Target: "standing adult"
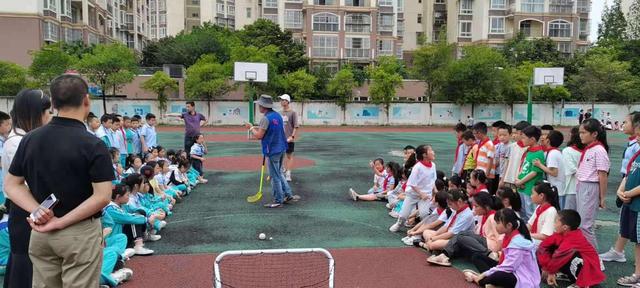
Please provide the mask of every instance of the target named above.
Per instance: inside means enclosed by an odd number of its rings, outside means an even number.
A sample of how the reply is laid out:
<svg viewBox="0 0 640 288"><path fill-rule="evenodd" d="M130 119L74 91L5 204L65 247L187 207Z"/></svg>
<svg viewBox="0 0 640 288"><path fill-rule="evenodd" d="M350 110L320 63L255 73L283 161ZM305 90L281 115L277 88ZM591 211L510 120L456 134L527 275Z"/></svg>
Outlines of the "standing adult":
<svg viewBox="0 0 640 288"><path fill-rule="evenodd" d="M282 109L280 113L282 117L284 125L285 136L287 140L287 145L285 162L284 164L285 170L284 174L287 181L291 181L291 170L293 167L293 155L295 148L295 140L297 131L299 127L299 123L297 114L290 106L291 100L289 94L284 94L279 96Z"/></svg>
<svg viewBox="0 0 640 288"><path fill-rule="evenodd" d="M35 219L27 219L32 229L29 245L29 255L33 263L33 287L98 287L99 283L102 258L102 248L101 209L111 201L111 182L114 178L110 156L104 143L86 131L83 123L91 108L87 82L78 76L65 74L53 80L50 87L53 105L59 114L47 125L29 133L22 139L6 177L6 191L9 197L17 206L36 215ZM58 200L57 204L50 211L38 205L53 193Z"/></svg>
<svg viewBox="0 0 640 288"><path fill-rule="evenodd" d="M259 112L265 115L260 121L258 127L253 127L249 124L246 124L255 138L261 140L262 150L264 157L268 157L268 167L271 179L273 198L273 202L265 205L268 208L277 208L282 206L282 204L298 200L299 196L294 196L282 172L282 163L287 146L287 141L283 126L283 120L279 113L273 110L273 100L271 96L265 95L261 95L260 99L254 102L259 105Z"/></svg>
<svg viewBox="0 0 640 288"><path fill-rule="evenodd" d="M186 106L187 112L178 115L176 114L166 114L169 116L179 117L184 120L185 127L184 146L186 152L190 151L195 142L195 137L200 134L200 128L206 124L206 118L200 113L195 110L195 102L191 101L187 101Z"/></svg>
<svg viewBox="0 0 640 288"><path fill-rule="evenodd" d="M584 113L584 117L583 121L586 120L590 119L592 116L592 110L590 109L589 108L585 114ZM582 123L583 122L579 123L582 124Z"/></svg>
<svg viewBox="0 0 640 288"><path fill-rule="evenodd" d="M585 118L585 114L583 109L580 109L579 112L578 121L579 121L578 125L581 125Z"/></svg>
<svg viewBox="0 0 640 288"><path fill-rule="evenodd" d="M26 89L20 92L16 97L11 112L12 123L13 127L5 143L1 158L2 171L7 174L10 166L20 143L26 133L47 123L50 119L51 99L41 90ZM9 219L8 223L11 252L7 264L4 280L4 287L32 287L32 264L28 253L31 229L30 224L25 220L30 214L18 206L14 205L10 198L7 197L6 188L3 192L7 198L5 205L9 212ZM5 188L8 186L5 182ZM94 136L97 140L102 141Z"/></svg>

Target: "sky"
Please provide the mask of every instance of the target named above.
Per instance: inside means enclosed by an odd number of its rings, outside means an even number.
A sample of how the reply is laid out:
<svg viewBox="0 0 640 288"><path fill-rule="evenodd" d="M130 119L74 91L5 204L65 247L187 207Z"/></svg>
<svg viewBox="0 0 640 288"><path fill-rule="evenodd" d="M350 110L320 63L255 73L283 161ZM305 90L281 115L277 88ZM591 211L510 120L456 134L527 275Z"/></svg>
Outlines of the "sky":
<svg viewBox="0 0 640 288"><path fill-rule="evenodd" d="M597 40L597 36L598 24L601 22L601 18L605 3L605 0L592 0L591 22L590 41L594 42Z"/></svg>

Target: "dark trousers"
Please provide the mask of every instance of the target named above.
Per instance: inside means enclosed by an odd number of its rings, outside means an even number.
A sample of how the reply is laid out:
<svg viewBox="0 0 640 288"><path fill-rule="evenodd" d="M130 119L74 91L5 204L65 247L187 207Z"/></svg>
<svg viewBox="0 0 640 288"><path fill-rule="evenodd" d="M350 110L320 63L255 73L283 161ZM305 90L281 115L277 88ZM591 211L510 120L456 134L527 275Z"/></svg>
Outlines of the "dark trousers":
<svg viewBox="0 0 640 288"><path fill-rule="evenodd" d="M202 167L203 164L201 160L192 158L191 160L191 164L194 169L198 172L200 176L203 176L203 172Z"/></svg>
<svg viewBox="0 0 640 288"><path fill-rule="evenodd" d="M567 262L559 271L566 275L571 283L575 283L583 265L583 261L578 252L576 252L570 261Z"/></svg>
<svg viewBox="0 0 640 288"><path fill-rule="evenodd" d="M136 239L140 238L144 238L145 233L147 228L145 224L129 224L123 226L123 232L127 237L127 247L130 248L134 246L135 242Z"/></svg>
<svg viewBox="0 0 640 288"><path fill-rule="evenodd" d="M450 258L457 257L455 256L472 255L478 253L482 253L486 254L489 253L487 246L486 239L479 235L478 235L471 231L463 231L458 234L453 236L448 242L444 249L445 254Z"/></svg>
<svg viewBox="0 0 640 288"><path fill-rule="evenodd" d="M488 189L491 195L496 195L497 190L498 190L500 175L495 175L495 178L493 179L488 179Z"/></svg>
<svg viewBox="0 0 640 288"><path fill-rule="evenodd" d="M185 133L184 142L184 146L185 150L187 153L187 155L190 155L191 148L195 143L195 141L194 136L187 136Z"/></svg>
<svg viewBox="0 0 640 288"><path fill-rule="evenodd" d="M9 256L4 279L4 288L23 287L31 287L33 270L32 263L28 254L31 231L31 227L26 220L30 213L25 211L7 199L5 204L9 211L9 221L8 223L11 252Z"/></svg>
<svg viewBox="0 0 640 288"><path fill-rule="evenodd" d="M517 283L517 279L514 274L501 271L498 271L480 280L479 283L482 286L489 284L500 287L505 288L514 288Z"/></svg>
<svg viewBox="0 0 640 288"><path fill-rule="evenodd" d="M480 273L483 273L494 267L498 265L498 262L488 257L487 253L475 253L471 255L471 261L472 263Z"/></svg>

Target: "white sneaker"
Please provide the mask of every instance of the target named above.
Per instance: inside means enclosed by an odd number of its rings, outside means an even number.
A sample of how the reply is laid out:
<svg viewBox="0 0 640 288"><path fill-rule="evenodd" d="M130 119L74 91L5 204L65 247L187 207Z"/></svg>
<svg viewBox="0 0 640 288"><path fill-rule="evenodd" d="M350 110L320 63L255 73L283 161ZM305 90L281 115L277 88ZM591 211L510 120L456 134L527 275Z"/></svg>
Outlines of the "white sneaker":
<svg viewBox="0 0 640 288"><path fill-rule="evenodd" d="M399 213L395 211L391 211L388 213L391 217L396 218L400 217L399 216Z"/></svg>
<svg viewBox="0 0 640 288"><path fill-rule="evenodd" d="M161 235L153 234L149 233L145 235L145 241L153 241L151 242L159 241L161 239Z"/></svg>
<svg viewBox="0 0 640 288"><path fill-rule="evenodd" d="M131 269L127 268L123 268L121 269L116 271L112 273L111 272L111 277L114 279L117 284L127 281L131 279L133 275L133 271Z"/></svg>
<svg viewBox="0 0 640 288"><path fill-rule="evenodd" d="M405 239L404 238L403 243L408 246L413 246L413 243L417 238L418 240L417 236L410 236L412 237L407 237L407 239Z"/></svg>
<svg viewBox="0 0 640 288"><path fill-rule="evenodd" d="M392 208L391 203L388 203L384 206L388 209L393 209L393 206Z"/></svg>
<svg viewBox="0 0 640 288"><path fill-rule="evenodd" d="M291 175L291 171L289 170L285 172L285 177L286 181L290 182L291 181L292 181Z"/></svg>
<svg viewBox="0 0 640 288"><path fill-rule="evenodd" d="M161 229L165 227L166 227L167 223L167 222L163 220L161 221L160 222L160 227Z"/></svg>
<svg viewBox="0 0 640 288"><path fill-rule="evenodd" d="M610 248L610 250L604 253L600 254L599 255L600 259L605 262L618 262L622 263L626 262L626 258L624 253L620 253L616 251L612 248Z"/></svg>
<svg viewBox="0 0 640 288"><path fill-rule="evenodd" d="M131 258L132 256L136 255L136 253L135 249L131 248L127 248L121 255L123 259L127 260Z"/></svg>
<svg viewBox="0 0 640 288"><path fill-rule="evenodd" d="M351 188L350 187L349 192L350 196L353 201L357 201L358 200L357 193Z"/></svg>
<svg viewBox="0 0 640 288"><path fill-rule="evenodd" d="M398 232L401 227L401 224L397 222L393 224L389 229L389 231L394 232Z"/></svg>
<svg viewBox="0 0 640 288"><path fill-rule="evenodd" d="M135 254L137 255L144 256L153 254L154 252L153 250L145 248L144 246L136 246L138 247L134 247Z"/></svg>

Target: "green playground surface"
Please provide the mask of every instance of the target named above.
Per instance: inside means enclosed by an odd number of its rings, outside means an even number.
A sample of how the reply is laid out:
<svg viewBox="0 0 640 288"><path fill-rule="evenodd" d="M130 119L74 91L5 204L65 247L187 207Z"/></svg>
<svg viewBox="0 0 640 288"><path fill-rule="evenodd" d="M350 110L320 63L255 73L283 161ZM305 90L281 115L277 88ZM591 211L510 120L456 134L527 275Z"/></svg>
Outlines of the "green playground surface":
<svg viewBox="0 0 640 288"><path fill-rule="evenodd" d="M405 145L431 144L436 151L436 167L449 175L456 143L453 133L448 129L409 129L385 127L373 132L364 128L362 133L355 130L325 129L300 130L304 133L296 146L296 155L315 161L315 166L294 170L291 185L294 193L302 196L302 201L277 209L264 209L260 203L246 203L246 196L256 193L259 183L259 161L255 162L256 170L251 172L225 171L206 171L209 184L200 186L182 203L176 206L174 215L168 219L169 224L162 233L162 241L147 244L159 254L184 254L217 253L228 250L292 248L353 248L406 247L400 240L404 234L388 232L388 227L395 222L381 202L354 202L349 199L347 191L351 187L360 192L364 192L371 186L372 174L368 166L370 160L381 156L387 161L403 162L400 152ZM618 232L618 209L614 204L615 191L620 181L619 170L623 149L626 145L626 136L618 132L608 134L611 148L610 154L612 166L607 197L607 208L599 212L598 230L599 252L606 251L612 244ZM260 155L259 142L208 142L209 157ZM627 245L626 249L627 263L606 263L607 281L603 287L614 287L616 278L633 273L633 246ZM182 147L183 135L179 129L159 128L159 137L160 144L168 148ZM243 130L207 128L204 134L239 138L238 134L247 135ZM271 199L270 184L266 182L262 204ZM454 260L454 266L460 269L472 267L465 260ZM256 238L259 233L265 233L274 240L261 241Z"/></svg>

